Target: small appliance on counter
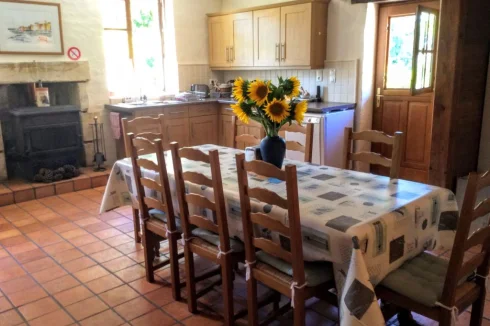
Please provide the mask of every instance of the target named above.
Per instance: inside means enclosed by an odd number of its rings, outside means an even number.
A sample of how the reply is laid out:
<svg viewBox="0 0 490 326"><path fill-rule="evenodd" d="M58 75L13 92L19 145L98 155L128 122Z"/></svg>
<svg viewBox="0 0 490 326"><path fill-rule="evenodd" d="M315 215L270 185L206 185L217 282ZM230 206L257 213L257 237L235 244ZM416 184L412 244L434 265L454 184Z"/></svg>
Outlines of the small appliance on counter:
<svg viewBox="0 0 490 326"><path fill-rule="evenodd" d="M210 90L208 85L204 84L192 84L191 87L191 92L198 96L200 98L208 98L210 93Z"/></svg>

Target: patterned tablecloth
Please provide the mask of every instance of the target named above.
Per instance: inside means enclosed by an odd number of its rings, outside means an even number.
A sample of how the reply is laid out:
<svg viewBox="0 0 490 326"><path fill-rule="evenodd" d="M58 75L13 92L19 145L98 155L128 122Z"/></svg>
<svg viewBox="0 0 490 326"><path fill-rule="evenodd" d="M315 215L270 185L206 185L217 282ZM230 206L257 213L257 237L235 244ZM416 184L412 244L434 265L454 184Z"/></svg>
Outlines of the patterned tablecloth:
<svg viewBox="0 0 490 326"><path fill-rule="evenodd" d="M293 164L297 166L301 220L305 260L321 260L333 262L337 285L340 294L341 325L385 325L372 288L390 272L396 269L404 262L425 250L432 250L439 246L450 247L454 238L458 214L458 209L454 194L449 190L423 184L353 171L323 166L318 166L286 159L284 164ZM205 152L214 149L219 149L224 191L229 221L230 236L242 238L242 226L235 160L235 155L240 150L212 145L204 145L197 147ZM131 204L135 188L131 160L127 158L116 162L109 179L101 206L101 213L123 205ZM278 180L249 175L250 187L263 187L286 197L284 184ZM252 209L266 213L287 224L287 214L282 208L255 202ZM195 171L210 175L209 165L183 160L183 169ZM176 200L172 161L170 152L165 154L175 209L179 207ZM285 248L289 247L288 239L266 229L256 231L280 244ZM212 189L188 183L192 190L212 199ZM358 236L361 250L353 251L352 236ZM212 216L209 211L193 208L205 216ZM155 178L154 173L142 171L145 177ZM156 155L148 154L146 158L156 160Z"/></svg>

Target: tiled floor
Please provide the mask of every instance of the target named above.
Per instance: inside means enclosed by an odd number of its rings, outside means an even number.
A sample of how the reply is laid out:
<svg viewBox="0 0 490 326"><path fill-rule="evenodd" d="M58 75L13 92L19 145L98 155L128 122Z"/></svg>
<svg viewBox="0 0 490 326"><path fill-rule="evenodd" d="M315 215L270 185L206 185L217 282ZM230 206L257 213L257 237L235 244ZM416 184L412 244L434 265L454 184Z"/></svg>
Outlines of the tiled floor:
<svg viewBox="0 0 490 326"><path fill-rule="evenodd" d="M142 247L134 245L131 212L129 206L99 216L98 211L104 188L97 188L0 207L0 326L21 325L120 325L220 325L221 321L217 315L222 308L222 297L218 288L200 299L200 315L190 315L184 302L174 302L171 295L168 269L158 272L155 285L145 282ZM307 325L337 325L337 309L313 298L308 302ZM237 308L246 305L244 278L237 277L235 284L235 302ZM469 325L469 312L460 315L458 325ZM291 325L291 316L284 316L275 325ZM417 315L417 320L424 325L437 325ZM210 266L199 260L198 265L203 269ZM490 319L490 302L484 316ZM490 325L490 321L485 319L483 325ZM396 321L390 321L388 325L397 325Z"/></svg>

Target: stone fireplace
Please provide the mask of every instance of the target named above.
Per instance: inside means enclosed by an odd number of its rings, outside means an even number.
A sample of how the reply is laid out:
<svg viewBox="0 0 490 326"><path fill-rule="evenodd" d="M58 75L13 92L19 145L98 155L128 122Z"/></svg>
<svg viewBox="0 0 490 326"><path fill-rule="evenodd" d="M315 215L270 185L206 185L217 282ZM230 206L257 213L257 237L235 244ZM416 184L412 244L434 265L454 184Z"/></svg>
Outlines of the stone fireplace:
<svg viewBox="0 0 490 326"><path fill-rule="evenodd" d="M87 113L89 105L86 84L90 80L89 63L85 61L78 62L41 62L19 63L0 63L0 117L2 129L0 143L0 180L19 175L22 171L26 172L25 178L30 179L38 164L47 164L45 158L58 156L66 164L75 164L84 165L86 158L93 155L91 132L88 128L92 115ZM43 87L49 87L50 107L35 107L29 90L31 85L39 80L43 81Z"/></svg>

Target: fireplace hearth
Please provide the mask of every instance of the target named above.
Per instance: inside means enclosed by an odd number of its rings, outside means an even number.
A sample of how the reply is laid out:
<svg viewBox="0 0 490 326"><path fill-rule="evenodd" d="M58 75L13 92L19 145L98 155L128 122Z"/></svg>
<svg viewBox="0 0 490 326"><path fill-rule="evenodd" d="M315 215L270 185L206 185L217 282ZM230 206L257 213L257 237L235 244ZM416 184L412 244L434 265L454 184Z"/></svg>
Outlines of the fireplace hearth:
<svg viewBox="0 0 490 326"><path fill-rule="evenodd" d="M18 177L30 180L42 169L56 169L65 165L82 166L85 159L79 108L72 105L61 105L42 108L32 107L17 108L9 111L11 125L2 127L11 130L11 139L5 139L8 176Z"/></svg>

